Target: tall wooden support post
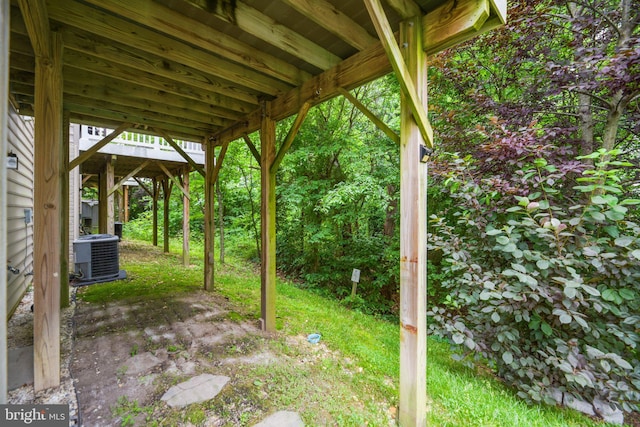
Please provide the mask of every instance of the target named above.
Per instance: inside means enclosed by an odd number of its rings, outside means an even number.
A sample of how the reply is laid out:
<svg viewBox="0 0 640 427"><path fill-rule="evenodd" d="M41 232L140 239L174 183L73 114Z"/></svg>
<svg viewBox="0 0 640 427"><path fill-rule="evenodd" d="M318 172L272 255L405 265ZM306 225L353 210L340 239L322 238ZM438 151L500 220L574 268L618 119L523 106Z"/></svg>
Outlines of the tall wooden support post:
<svg viewBox="0 0 640 427"><path fill-rule="evenodd" d="M204 188L205 202L205 222L204 226L205 238L205 259L204 290L213 290L215 254L214 256L215 238L214 206L215 182L214 176L215 162L215 148L212 143L203 144L205 151L205 184Z"/></svg>
<svg viewBox="0 0 640 427"><path fill-rule="evenodd" d="M8 150L8 131L7 122L8 112L7 108L9 72L9 40L10 1L2 1L0 5L0 165L6 165L6 157ZM7 298L0 298L0 404L7 404L7 321ZM7 266L7 213L7 168L3 166L0 170L0 265ZM0 295L6 295L7 287L7 274L0 274Z"/></svg>
<svg viewBox="0 0 640 427"><path fill-rule="evenodd" d="M276 171L271 168L276 156L275 138L276 134L276 123L270 116L270 103L265 104L260 132L261 142L261 236L262 240L261 267L261 318L263 330L271 332L276 330L275 317L276 277Z"/></svg>
<svg viewBox="0 0 640 427"><path fill-rule="evenodd" d="M123 205L124 213L122 221L126 224L129 220L129 185L123 185L123 192L124 196Z"/></svg>
<svg viewBox="0 0 640 427"><path fill-rule="evenodd" d="M50 33L50 56L36 55L35 100L34 111L35 115L34 218L34 386L35 392L60 385L60 292L61 276L67 273L60 271L61 248L59 244L62 214L61 172L61 163L67 160L62 155L62 36L56 33Z"/></svg>
<svg viewBox="0 0 640 427"><path fill-rule="evenodd" d="M68 166L69 164L69 155L70 137L69 132L70 120L69 111L64 111L63 115L62 130L63 134L62 139L62 159L60 180L61 184L61 225L60 244L61 248L60 267L61 274L60 281L60 308L69 307L69 252L70 230L70 217L69 213L70 205L70 179Z"/></svg>
<svg viewBox="0 0 640 427"><path fill-rule="evenodd" d="M409 105L406 94L402 93L401 104L400 183L401 188L400 209L400 227L401 231L400 252L400 357L399 421L401 426L426 426L426 239L426 165L421 163L420 148L424 142ZM422 50L421 29L421 19L415 18L402 23L400 29L400 45L404 46L403 53L411 78L426 109L427 95L427 75L426 56Z"/></svg>
<svg viewBox="0 0 640 427"><path fill-rule="evenodd" d="M152 240L153 246L158 246L158 206L159 190L159 186L156 178L153 178L152 181L153 191L152 204L152 236L153 234Z"/></svg>
<svg viewBox="0 0 640 427"><path fill-rule="evenodd" d="M189 255L190 247L190 198L185 194L183 194L183 250L182 248L183 256L183 265L187 268L190 264L190 253ZM187 164L183 171L182 185L186 193L189 194L190 190L190 168Z"/></svg>
<svg viewBox="0 0 640 427"><path fill-rule="evenodd" d="M114 234L115 213L114 194L109 195L109 189L114 187L115 181L114 166L112 162L112 158L108 157L100 174L99 181L99 233L104 234Z"/></svg>
<svg viewBox="0 0 640 427"><path fill-rule="evenodd" d="M171 183L168 177L164 177L162 181L163 195L163 247L164 253L170 253L169 244L169 211L170 197L172 189Z"/></svg>

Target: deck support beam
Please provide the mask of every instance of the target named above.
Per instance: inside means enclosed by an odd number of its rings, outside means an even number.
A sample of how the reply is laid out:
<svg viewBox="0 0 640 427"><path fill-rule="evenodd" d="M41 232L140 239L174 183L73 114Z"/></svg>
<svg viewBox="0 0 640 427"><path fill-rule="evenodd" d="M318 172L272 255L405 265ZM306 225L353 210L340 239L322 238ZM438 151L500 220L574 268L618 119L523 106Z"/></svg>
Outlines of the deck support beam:
<svg viewBox="0 0 640 427"><path fill-rule="evenodd" d="M112 160L112 156L109 156L104 165L99 177L99 233L104 234L114 234L115 210L113 193L109 193L109 189L114 188L115 179L114 166Z"/></svg>
<svg viewBox="0 0 640 427"><path fill-rule="evenodd" d="M205 205L205 219L204 224L205 232L205 247L204 289L208 291L213 290L215 259L214 253L215 247L215 225L214 220L215 198L215 181L214 177L215 163L215 147L212 143L204 144L205 154L205 183L204 187Z"/></svg>
<svg viewBox="0 0 640 427"><path fill-rule="evenodd" d="M70 204L70 185L68 164L69 160L70 134L69 136L70 116L68 111L63 111L62 134L62 161L60 174L61 190L61 215L60 244L61 248L60 269L62 273L60 279L60 307L64 308L69 306L69 258L70 226L70 216L69 212Z"/></svg>
<svg viewBox="0 0 640 427"><path fill-rule="evenodd" d="M62 278L67 272L60 271L61 248L59 243L62 215L62 195L61 177L62 163L68 161L62 154L62 36L56 33L47 33L48 43L43 42L44 37L40 37L42 43L49 45L49 52L36 52L35 122L34 213L34 388L36 392L60 385L60 289ZM27 7L22 9L24 15Z"/></svg>
<svg viewBox="0 0 640 427"><path fill-rule="evenodd" d="M158 182L157 178L152 178L152 184L153 188L152 189L153 193L152 202L152 231L153 233L152 238L152 242L153 246L158 246L158 204L160 184Z"/></svg>
<svg viewBox="0 0 640 427"><path fill-rule="evenodd" d="M399 423L403 426L426 426L426 351L427 347L426 314L426 254L426 196L427 192L426 175L426 164L421 163L420 148L426 143L416 118L414 102L406 92L402 90L401 95L400 188L400 360ZM417 17L403 22L400 27L400 35L401 45L406 46L403 53L407 70L421 107L426 111L427 97L427 69L426 56L422 48L421 20Z"/></svg>
<svg viewBox="0 0 640 427"><path fill-rule="evenodd" d="M167 177L163 177L162 181L163 195L163 245L164 253L170 253L169 240L169 210L170 198L173 187L173 182Z"/></svg>
<svg viewBox="0 0 640 427"><path fill-rule="evenodd" d="M276 122L270 116L271 105L267 101L263 108L263 114L260 132L261 144L261 235L262 242L261 247L261 312L262 330L273 333L276 329L275 319L276 279L276 178L277 168L272 168L276 155Z"/></svg>
<svg viewBox="0 0 640 427"><path fill-rule="evenodd" d="M183 246L182 250L183 256L183 266L189 267L190 263L190 199L189 195L190 191L190 166L188 165L183 168L182 175L183 203Z"/></svg>

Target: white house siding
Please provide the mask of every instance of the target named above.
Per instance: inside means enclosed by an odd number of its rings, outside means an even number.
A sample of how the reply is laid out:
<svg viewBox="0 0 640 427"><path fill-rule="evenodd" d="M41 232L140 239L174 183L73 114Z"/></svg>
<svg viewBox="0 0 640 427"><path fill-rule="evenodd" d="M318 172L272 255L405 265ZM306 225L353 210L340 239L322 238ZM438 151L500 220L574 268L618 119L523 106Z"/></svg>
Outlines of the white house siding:
<svg viewBox="0 0 640 427"><path fill-rule="evenodd" d="M9 317L11 316L20 302L28 286L32 283L33 259L33 219L29 224L25 224L25 209L33 213L33 198L34 176L33 164L34 154L34 125L32 120L26 119L10 107L7 125L9 150L18 156L19 166L17 170L7 170L7 264L19 270L18 274L7 271L7 312Z"/></svg>
<svg viewBox="0 0 640 427"><path fill-rule="evenodd" d="M70 270L74 270L73 241L79 238L81 203L81 193L79 167L77 167L70 171L69 178L69 237L70 241L69 248L69 266ZM69 160L76 158L79 154L80 125L75 124L71 124L69 131Z"/></svg>

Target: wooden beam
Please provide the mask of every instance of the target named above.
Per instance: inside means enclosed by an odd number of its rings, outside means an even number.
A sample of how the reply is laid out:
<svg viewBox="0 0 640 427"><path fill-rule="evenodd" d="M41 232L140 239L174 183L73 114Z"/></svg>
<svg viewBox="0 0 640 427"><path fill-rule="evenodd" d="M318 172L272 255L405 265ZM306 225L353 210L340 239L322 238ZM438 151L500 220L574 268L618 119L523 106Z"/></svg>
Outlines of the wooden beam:
<svg viewBox="0 0 640 427"><path fill-rule="evenodd" d="M60 224L62 216L60 172L62 161L62 39L59 34L49 32L51 55L36 57L36 79L34 164L34 303L34 388L36 392L60 385L60 293L61 275L68 273L60 271ZM35 43L46 43L41 40Z"/></svg>
<svg viewBox="0 0 640 427"><path fill-rule="evenodd" d="M223 144L216 160L212 178L214 182L218 179L220 169L221 169L224 160L228 147L229 142L228 141Z"/></svg>
<svg viewBox="0 0 640 427"><path fill-rule="evenodd" d="M352 103L357 108L384 133L393 141L399 144L400 142L400 136L397 134L354 96L348 91L340 88L340 93Z"/></svg>
<svg viewBox="0 0 640 427"><path fill-rule="evenodd" d="M387 74L392 70L387 56L381 44L377 44L344 60L339 66L313 77L300 86L287 92L271 101L272 117L276 121L281 120L294 114L299 110L303 103L309 101L314 106L338 95L341 88L349 90ZM261 110L256 110L243 121L212 135L218 140L233 140L239 138L244 134L250 134L260 129L262 117Z"/></svg>
<svg viewBox="0 0 640 427"><path fill-rule="evenodd" d="M423 37L424 49L428 55L458 44L478 34L489 17L490 13L490 9L489 0L450 0L442 5L424 18L423 25L424 34Z"/></svg>
<svg viewBox="0 0 640 427"><path fill-rule="evenodd" d="M426 299L427 244L426 237L426 198L427 190L426 175L427 169L426 164L421 163L420 148L425 142L415 119L413 103L404 91L401 95L400 189L400 307L399 311L400 323L400 376L398 421L401 426L426 426L426 360L427 356ZM427 103L427 64L421 41L422 31L420 17L401 23L400 39L402 43L407 45L405 52L406 62L409 76L417 89L421 106Z"/></svg>
<svg viewBox="0 0 640 427"><path fill-rule="evenodd" d="M394 9L397 14L404 19L408 19L417 16L421 16L422 12L419 5L413 0L385 0L390 7Z"/></svg>
<svg viewBox="0 0 640 427"><path fill-rule="evenodd" d="M164 253L170 253L169 236L169 208L170 198L173 186L173 182L169 181L166 177L162 180L163 196L163 243Z"/></svg>
<svg viewBox="0 0 640 427"><path fill-rule="evenodd" d="M61 253L60 260L60 270L62 273L60 277L60 307L64 308L68 307L70 303L69 296L69 254L70 232L70 185L68 163L69 165L69 151L70 141L69 128L70 124L68 112L63 111L62 129L61 152L60 182L61 190L61 215L60 238Z"/></svg>
<svg viewBox="0 0 640 427"><path fill-rule="evenodd" d="M187 17L149 0L139 0L133 3L125 0L91 0L97 8L86 5L79 2L66 3L50 2L49 7L50 17L58 22L106 37L116 42L198 69L207 69L209 73L252 89L273 95L303 81L307 74L287 63L250 46L193 19L188 19L188 23L179 27L184 41L176 40L176 20ZM253 69L248 69L242 65L248 58L252 58ZM164 14L164 20L156 18L158 14ZM163 36L157 31L163 31L171 36ZM225 55L227 59L222 59L218 55ZM146 26L155 30L147 29L138 24ZM195 33L194 28L202 29ZM127 20L118 18L123 15ZM112 13L100 11L105 9Z"/></svg>
<svg viewBox="0 0 640 427"><path fill-rule="evenodd" d="M205 152L205 177L204 194L205 198L204 227L205 240L204 255L205 262L204 273L204 290L211 291L214 289L214 278L215 258L214 254L215 246L215 225L214 220L215 198L215 179L213 179L215 166L215 147L211 144L204 144Z"/></svg>
<svg viewBox="0 0 640 427"><path fill-rule="evenodd" d="M433 131L427 117L425 107L420 103L420 99L407 67L404 62L401 52L381 4L379 0L365 0L365 4L373 22L377 32L388 56L392 66L398 78L403 93L405 93L412 109L413 115L427 147L433 148Z"/></svg>
<svg viewBox="0 0 640 427"><path fill-rule="evenodd" d="M19 0L19 4L22 15L35 55L40 57L49 58L52 54L52 46L50 40L50 30L48 13L45 1L41 0Z"/></svg>
<svg viewBox="0 0 640 427"><path fill-rule="evenodd" d="M156 164L161 168L168 178L170 178L173 183L178 187L185 197L189 198L190 197L188 192L181 184L175 175L171 173L161 161L155 161Z"/></svg>
<svg viewBox="0 0 640 427"><path fill-rule="evenodd" d="M116 191L129 179L133 177L137 174L149 164L152 161L148 159L145 161L124 177L118 181L115 185L108 190L108 196L110 196Z"/></svg>
<svg viewBox="0 0 640 427"><path fill-rule="evenodd" d="M69 172L78 166L91 157L107 144L109 143L119 135L123 132L132 127L132 123L122 123L118 128L114 130L108 135L96 143L86 151L82 153L77 157L70 162L69 163L68 170Z"/></svg>
<svg viewBox="0 0 640 427"><path fill-rule="evenodd" d="M148 188L138 177L134 177L134 179L139 185L149 196L153 198L154 196L153 192L151 192Z"/></svg>
<svg viewBox="0 0 640 427"><path fill-rule="evenodd" d="M189 195L190 189L190 166L186 165L183 169L182 176L182 185L185 191L185 194L183 198L183 217L182 221L183 229L183 246L182 250L183 266L190 267L190 199Z"/></svg>
<svg viewBox="0 0 640 427"><path fill-rule="evenodd" d="M10 19L10 9L8 1L2 1L0 5L0 99L5 100L9 97L9 83ZM7 342L7 298L0 298L0 305L0 349L0 404L6 404L8 399ZM7 168L3 166L0 170L0 265L7 265ZM0 165L6 165L6 159L8 151L8 103L3 101L0 105ZM0 295L7 295L7 274L0 274Z"/></svg>
<svg viewBox="0 0 640 427"><path fill-rule="evenodd" d="M160 189L160 184L157 179L158 178L153 178L152 181L153 188L152 207L152 226L153 230L152 241L153 246L158 246L158 201Z"/></svg>
<svg viewBox="0 0 640 427"><path fill-rule="evenodd" d="M234 11L235 19L224 13L218 13L210 10L208 0L189 0L188 2L199 8L208 14L225 21L283 51L322 70L330 68L340 62L340 58L321 46L302 36L274 19L243 2L236 2L236 7Z"/></svg>
<svg viewBox="0 0 640 427"><path fill-rule="evenodd" d="M350 45L360 50L364 50L377 42L364 28L360 26L352 19L343 13L330 3L325 0L282 0L282 2L293 8L306 17L341 39Z"/></svg>
<svg viewBox="0 0 640 427"><path fill-rule="evenodd" d="M285 138L276 156L271 165L271 170L274 174L278 169L286 153L292 145L293 141L305 119L308 112L311 107L311 102L305 102L300 109L297 115L295 120Z"/></svg>
<svg viewBox="0 0 640 427"><path fill-rule="evenodd" d="M114 156L108 156L99 177L99 233L104 234L114 234L114 224L115 220L114 213L114 198L113 193L109 193L109 189L113 188L115 180L114 167L112 160Z"/></svg>
<svg viewBox="0 0 640 427"><path fill-rule="evenodd" d="M197 171L200 175L204 177L205 173L203 169L168 135L164 130L156 128L152 129L158 133L161 137L165 139L169 145L181 155L193 169Z"/></svg>
<svg viewBox="0 0 640 427"><path fill-rule="evenodd" d="M276 279L276 173L271 169L276 155L275 151L276 123L270 116L270 104L266 102L260 131L261 143L261 237L262 241L261 260L261 312L262 330L269 332L275 332L276 328L275 320Z"/></svg>
<svg viewBox="0 0 640 427"><path fill-rule="evenodd" d="M246 133L242 135L244 141L247 146L252 154L254 158L257 162L260 167L261 163L261 159L260 154L257 150L255 146L248 135Z"/></svg>

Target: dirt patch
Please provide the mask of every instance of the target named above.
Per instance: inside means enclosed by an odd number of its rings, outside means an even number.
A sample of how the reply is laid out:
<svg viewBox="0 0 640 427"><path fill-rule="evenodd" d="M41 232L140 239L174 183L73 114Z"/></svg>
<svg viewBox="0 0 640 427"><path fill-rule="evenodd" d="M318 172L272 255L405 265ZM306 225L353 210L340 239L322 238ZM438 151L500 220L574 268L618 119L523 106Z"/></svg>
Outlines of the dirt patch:
<svg viewBox="0 0 640 427"><path fill-rule="evenodd" d="M252 342L262 337L262 333L257 327L257 322L231 321L223 317L229 310L227 300L217 295L201 291L194 294L182 295L170 300L145 300L108 303L100 305L79 301L76 308L75 322L76 328L76 344L71 366L74 375L83 424L89 426L110 426L119 421L113 415L126 403L136 402L138 408L150 406L161 397L166 385L176 383L199 373L219 373L221 365L261 363L273 359L272 355L262 356L258 348L256 354L242 358L228 358L229 349L234 348L241 342Z"/></svg>

